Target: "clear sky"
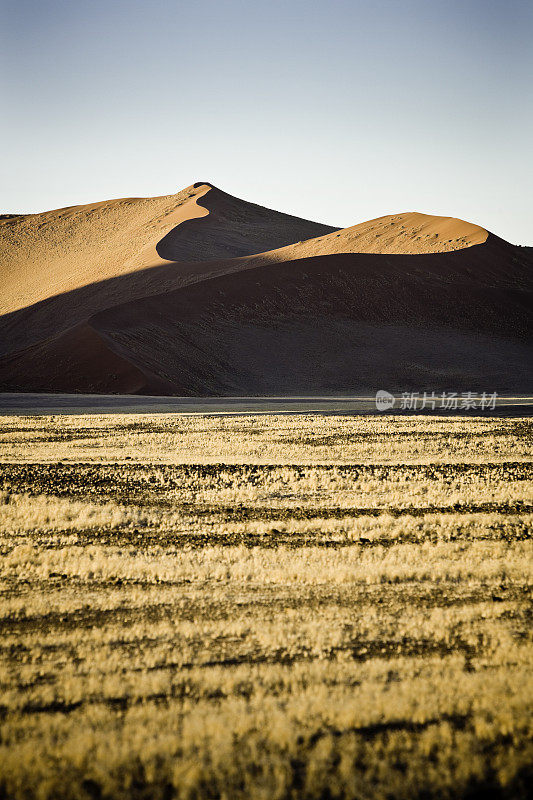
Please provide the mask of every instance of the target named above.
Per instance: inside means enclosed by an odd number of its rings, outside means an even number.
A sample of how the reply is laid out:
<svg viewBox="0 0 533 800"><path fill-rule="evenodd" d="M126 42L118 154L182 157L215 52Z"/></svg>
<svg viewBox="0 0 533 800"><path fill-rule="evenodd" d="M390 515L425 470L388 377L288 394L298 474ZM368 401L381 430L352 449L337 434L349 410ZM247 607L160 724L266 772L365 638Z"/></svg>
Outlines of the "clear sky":
<svg viewBox="0 0 533 800"><path fill-rule="evenodd" d="M0 39L1 113L0 212L28 212L122 196L145 196L173 193L198 180L208 180L231 194L274 208L341 227L381 215L412 210L456 216L478 223L515 243L533 245L533 2L529 0L159 0L0 0L2 15Z"/></svg>

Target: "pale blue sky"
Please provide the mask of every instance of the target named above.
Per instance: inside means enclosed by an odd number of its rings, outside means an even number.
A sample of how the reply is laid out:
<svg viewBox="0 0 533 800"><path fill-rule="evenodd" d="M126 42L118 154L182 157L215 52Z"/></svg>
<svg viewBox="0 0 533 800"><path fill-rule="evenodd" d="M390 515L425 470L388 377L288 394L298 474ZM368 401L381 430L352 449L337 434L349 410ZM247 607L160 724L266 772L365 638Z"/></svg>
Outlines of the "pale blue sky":
<svg viewBox="0 0 533 800"><path fill-rule="evenodd" d="M473 221L518 244L533 244L531 187L533 180L533 3L529 0L284 0L209 0L182 2L159 0L2 0L1 52L3 126L1 131L0 212L28 212L121 196L145 196L172 193L197 180L206 180L233 194L283 211L344 227L386 213L414 210L457 216Z"/></svg>

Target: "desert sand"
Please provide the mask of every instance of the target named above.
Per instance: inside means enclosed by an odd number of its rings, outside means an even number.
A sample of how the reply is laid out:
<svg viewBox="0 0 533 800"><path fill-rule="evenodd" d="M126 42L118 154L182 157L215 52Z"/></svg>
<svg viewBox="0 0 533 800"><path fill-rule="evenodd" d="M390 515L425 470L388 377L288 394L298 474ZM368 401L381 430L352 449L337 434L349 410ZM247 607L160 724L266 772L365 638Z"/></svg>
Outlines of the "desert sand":
<svg viewBox="0 0 533 800"><path fill-rule="evenodd" d="M130 393L174 395L359 394L386 388L394 391L435 389L528 393L532 391L530 298L532 257L527 248L517 248L477 225L459 219L408 212L385 216L341 230L281 213L232 197L206 182L197 182L178 194L155 198L114 200L31 215L5 216L0 222L1 305L0 330L0 386L4 391Z"/></svg>

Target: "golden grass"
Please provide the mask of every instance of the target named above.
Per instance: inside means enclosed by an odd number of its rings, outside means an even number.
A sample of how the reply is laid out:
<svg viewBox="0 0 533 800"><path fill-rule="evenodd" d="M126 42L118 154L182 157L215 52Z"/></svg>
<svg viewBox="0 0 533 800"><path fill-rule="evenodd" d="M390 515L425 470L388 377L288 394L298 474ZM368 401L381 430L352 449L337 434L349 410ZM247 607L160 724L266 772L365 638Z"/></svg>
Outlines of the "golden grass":
<svg viewBox="0 0 533 800"><path fill-rule="evenodd" d="M532 502L531 429L528 420L397 418L285 417L218 418L160 416L3 419L0 480L0 798L238 798L527 798L533 774L531 657Z"/></svg>
<svg viewBox="0 0 533 800"><path fill-rule="evenodd" d="M523 428L530 431L528 420L452 417L435 417L430 420L421 416L390 417L334 416L323 418L309 414L291 415L215 416L162 414L132 414L127 416L103 414L88 416L71 415L43 417L3 416L0 423L0 440L3 461L122 462L127 459L143 464L195 464L214 463L243 464L340 464L344 463L395 464L426 463L429 455L432 463L495 463L508 460L532 460L531 437L520 435Z"/></svg>

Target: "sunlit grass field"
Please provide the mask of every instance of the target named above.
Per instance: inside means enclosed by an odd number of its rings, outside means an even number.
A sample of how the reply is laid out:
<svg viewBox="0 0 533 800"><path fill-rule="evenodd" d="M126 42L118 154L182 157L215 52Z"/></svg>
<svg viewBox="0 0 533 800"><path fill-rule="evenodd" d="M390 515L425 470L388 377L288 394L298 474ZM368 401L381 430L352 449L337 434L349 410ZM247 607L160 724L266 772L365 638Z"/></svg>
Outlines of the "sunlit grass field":
<svg viewBox="0 0 533 800"><path fill-rule="evenodd" d="M241 416L155 415L5 417L0 420L0 797L43 800L125 798L323 799L528 798L533 784L532 574L533 470L533 422L523 419L287 415Z"/></svg>

